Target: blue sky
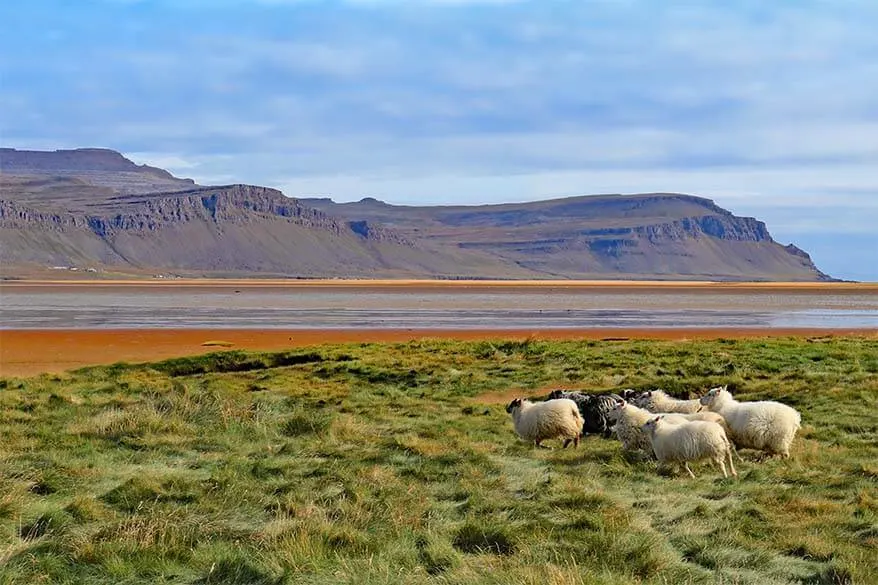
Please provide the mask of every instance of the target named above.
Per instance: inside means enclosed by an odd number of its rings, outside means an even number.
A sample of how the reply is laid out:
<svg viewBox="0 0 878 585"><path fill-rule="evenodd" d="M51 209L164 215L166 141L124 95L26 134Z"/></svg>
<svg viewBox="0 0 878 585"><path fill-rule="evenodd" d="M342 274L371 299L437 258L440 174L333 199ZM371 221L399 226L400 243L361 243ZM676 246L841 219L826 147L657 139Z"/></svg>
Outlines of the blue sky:
<svg viewBox="0 0 878 585"><path fill-rule="evenodd" d="M0 142L4 146L45 149L104 146L206 184L245 182L279 187L289 196L330 196L342 202L370 196L398 204L492 203L594 193L683 192L709 197L737 214L764 219L776 240L805 248L823 271L842 278L878 281L878 34L878 2L851 0L656 2L651 0L581 1L353 0L332 2L312 0L32 0L0 3Z"/></svg>

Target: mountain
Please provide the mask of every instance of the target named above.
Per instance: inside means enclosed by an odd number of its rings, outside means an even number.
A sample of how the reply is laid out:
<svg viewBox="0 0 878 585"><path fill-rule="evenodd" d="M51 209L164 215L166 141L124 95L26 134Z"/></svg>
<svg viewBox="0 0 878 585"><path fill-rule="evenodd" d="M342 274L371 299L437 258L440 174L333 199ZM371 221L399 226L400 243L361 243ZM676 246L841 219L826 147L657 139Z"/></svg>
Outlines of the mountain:
<svg viewBox="0 0 878 585"><path fill-rule="evenodd" d="M431 278L580 278L754 280L827 280L803 250L774 243L762 221L735 216L706 199L682 194L610 195L578 197L516 204L443 207L394 206L369 198L353 203L336 203L328 199L291 199L274 189L248 185L200 186L158 168L136 164L116 152L104 149L82 149L47 152L0 149L0 267L5 277L31 273L57 266L136 273L172 273L189 276L248 276Z"/></svg>
<svg viewBox="0 0 878 585"><path fill-rule="evenodd" d="M170 272L188 276L232 276L265 275L308 277L477 277L484 271L499 270L517 279L531 276L527 271L480 254L453 251L438 253L377 224L338 220L269 188L244 185L201 187L149 166L138 166L110 150L86 149L48 153L1 149L0 154L0 261L3 276L30 274L56 266L149 274Z"/></svg>
<svg viewBox="0 0 878 585"><path fill-rule="evenodd" d="M56 182L62 187L75 183L85 186L110 189L117 193L127 194L157 192L162 191L167 192L190 189L196 184L190 179L179 179L162 169L145 165L137 165L117 152L109 149L93 148L49 151L34 151L0 148L0 172L5 175L26 177L42 190L51 189Z"/></svg>
<svg viewBox="0 0 878 585"><path fill-rule="evenodd" d="M369 198L353 203L335 203L328 199L301 199L304 204L349 221L366 221L384 225L415 241L428 242L440 250L448 248L479 251L516 264L545 278L620 278L801 281L831 279L816 268L807 254L793 245L782 246L772 239L764 223L753 218L736 216L705 198L673 193L585 196L524 203L475 206L425 207L394 206Z"/></svg>

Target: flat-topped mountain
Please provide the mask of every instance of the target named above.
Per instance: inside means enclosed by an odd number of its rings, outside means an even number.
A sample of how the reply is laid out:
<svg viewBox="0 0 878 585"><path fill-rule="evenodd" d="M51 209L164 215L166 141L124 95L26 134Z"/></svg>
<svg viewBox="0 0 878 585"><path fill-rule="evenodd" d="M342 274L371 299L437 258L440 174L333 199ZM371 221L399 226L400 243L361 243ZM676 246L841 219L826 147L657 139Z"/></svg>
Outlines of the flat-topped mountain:
<svg viewBox="0 0 878 585"><path fill-rule="evenodd" d="M473 206L392 206L368 197L356 203L335 203L329 199L292 199L273 189L251 185L201 186L157 168L136 164L116 152L104 149L83 149L47 152L0 149L0 270L7 277L53 267L64 266L137 273L171 272L183 275L238 276L480 278L516 279L581 278L750 280L827 280L803 250L774 242L762 221L736 216L707 199L679 194L601 195L512 204Z"/></svg>
<svg viewBox="0 0 878 585"><path fill-rule="evenodd" d="M599 195L500 205L428 207L389 205L371 198L352 203L337 204L328 199L302 199L305 204L349 221L368 221L384 225L413 240L428 242L440 249L449 248L480 251L535 272L543 278L635 278L733 280L823 280L828 278L815 267L806 253L794 246L782 246L772 239L764 223L753 218L736 216L707 199L683 194L656 193L635 195Z"/></svg>
<svg viewBox="0 0 878 585"><path fill-rule="evenodd" d="M44 151L19 150L8 148L0 148L0 171L4 175L32 177L32 181L39 181L42 189L51 189L55 180L62 189L72 181L98 188L109 188L119 193L142 193L190 189L196 184L190 179L176 178L166 170L146 165L138 165L113 150L98 148L87 148L67 150ZM5 192L6 187L0 183Z"/></svg>

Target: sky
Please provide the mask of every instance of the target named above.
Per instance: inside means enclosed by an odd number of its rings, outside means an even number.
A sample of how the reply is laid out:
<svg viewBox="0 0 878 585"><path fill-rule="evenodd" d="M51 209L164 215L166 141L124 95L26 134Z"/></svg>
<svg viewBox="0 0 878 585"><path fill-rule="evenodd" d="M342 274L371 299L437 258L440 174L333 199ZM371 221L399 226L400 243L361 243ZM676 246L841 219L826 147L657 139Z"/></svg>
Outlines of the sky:
<svg viewBox="0 0 878 585"><path fill-rule="evenodd" d="M275 187L294 197L319 196L345 202L371 196L393 204L427 205L499 203L601 193L680 192L708 197L736 214L761 218L777 242L793 243L810 253L819 268L837 278L878 281L878 33L878 3L873 0L730 0L726 1L582 0L578 1L452 0L33 0L0 3L0 146L37 149L105 147L204 184L250 183Z"/></svg>

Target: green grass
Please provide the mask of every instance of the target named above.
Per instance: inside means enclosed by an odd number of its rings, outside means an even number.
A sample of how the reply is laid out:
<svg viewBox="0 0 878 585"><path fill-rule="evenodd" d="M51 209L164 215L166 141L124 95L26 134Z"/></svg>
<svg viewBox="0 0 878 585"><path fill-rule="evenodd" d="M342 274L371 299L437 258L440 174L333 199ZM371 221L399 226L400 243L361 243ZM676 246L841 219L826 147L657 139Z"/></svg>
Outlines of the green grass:
<svg viewBox="0 0 878 585"><path fill-rule="evenodd" d="M878 579L878 340L859 337L767 340L552 342L528 341L458 342L448 341L330 346L273 354L229 352L142 365L119 364L30 379L0 379L0 583L388 584L393 583L514 584L869 584ZM617 441L588 437L578 449L536 450L514 437L505 396L544 397L553 386L594 390L662 387L682 396L724 383L745 399L779 399L801 410L804 423L789 460L756 461L756 453L744 451L738 481L724 479L706 463L693 466L697 477L658 474L653 463L624 456Z"/></svg>

